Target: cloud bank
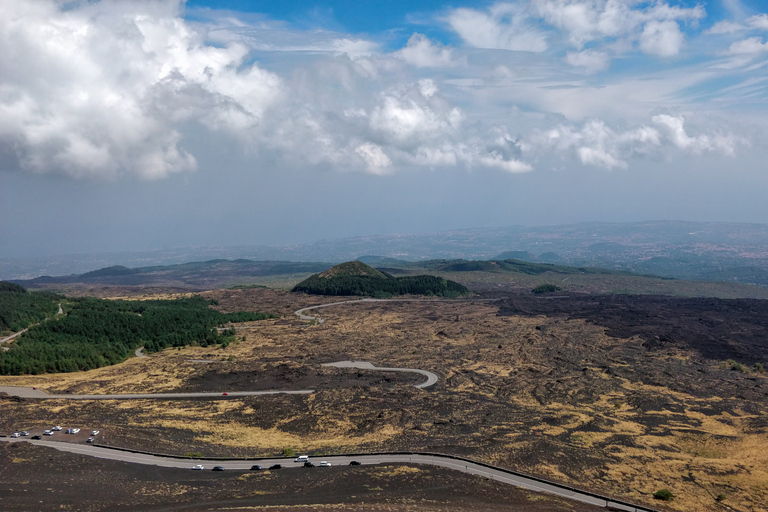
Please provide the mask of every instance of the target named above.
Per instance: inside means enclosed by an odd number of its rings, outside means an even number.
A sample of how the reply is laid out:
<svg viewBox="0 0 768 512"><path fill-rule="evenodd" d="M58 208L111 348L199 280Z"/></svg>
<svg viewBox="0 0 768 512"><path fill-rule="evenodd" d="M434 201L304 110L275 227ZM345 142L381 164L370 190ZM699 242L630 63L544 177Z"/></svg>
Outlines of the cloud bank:
<svg viewBox="0 0 768 512"><path fill-rule="evenodd" d="M256 158L266 151L288 165L313 166L378 175L450 167L518 173L535 170L539 162L554 156L583 165L609 169L627 169L634 159L665 156L671 152L694 155L713 153L732 156L751 145L747 134L727 132L704 121L691 125L700 106L679 89L661 88L632 105L614 104L612 118L563 119L553 98L579 102L581 95L608 85L628 102L639 81L650 72L649 86L673 82L657 78L647 63L628 75L606 76L616 59L636 58L645 63L680 58L692 36L720 41L709 57L713 61L729 54L748 58L731 66L729 73L743 73L768 47L760 31L768 30L768 14L758 14L739 21L723 20L704 31L694 28L707 16L703 6L681 7L659 1L572 0L498 3L486 9L454 9L434 19L459 37L463 46L450 46L415 31L401 48L383 49L381 42L329 31L297 31L277 22L248 23L229 14L195 22L187 21L181 2L5 2L0 5L1 68L0 101L0 143L4 155L12 155L19 168L28 172L58 174L78 179L112 180L121 178L155 180L197 169L196 149L185 144L190 129L230 139ZM694 87L713 77L692 64L698 73ZM645 116L624 113L641 105ZM656 113L660 107L687 113Z"/></svg>

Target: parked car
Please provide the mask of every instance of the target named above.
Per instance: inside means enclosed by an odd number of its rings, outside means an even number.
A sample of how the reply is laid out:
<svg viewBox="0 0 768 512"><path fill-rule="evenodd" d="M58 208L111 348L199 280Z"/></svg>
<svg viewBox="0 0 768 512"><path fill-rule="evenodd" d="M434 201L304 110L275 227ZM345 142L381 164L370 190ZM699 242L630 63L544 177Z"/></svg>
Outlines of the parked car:
<svg viewBox="0 0 768 512"><path fill-rule="evenodd" d="M80 432L81 429L77 428L72 428L71 431L72 429L72 434L76 434Z"/></svg>
<svg viewBox="0 0 768 512"><path fill-rule="evenodd" d="M89 437L87 440L87 443L92 443L94 442L94 438L93 437Z"/></svg>
<svg viewBox="0 0 768 512"><path fill-rule="evenodd" d="M332 464L326 461L321 461L320 463L320 467L331 467L332 465Z"/></svg>
<svg viewBox="0 0 768 512"><path fill-rule="evenodd" d="M54 435L54 432L51 430L45 430L43 434L43 435L50 436Z"/></svg>
<svg viewBox="0 0 768 512"><path fill-rule="evenodd" d="M204 468L204 466L200 464L197 464L190 469L195 470L203 470Z"/></svg>
<svg viewBox="0 0 768 512"><path fill-rule="evenodd" d="M212 471L224 471L224 467L222 466L214 466L212 469Z"/></svg>
<svg viewBox="0 0 768 512"><path fill-rule="evenodd" d="M65 431L65 434L71 434L73 433L73 429L69 428Z"/></svg>
<svg viewBox="0 0 768 512"><path fill-rule="evenodd" d="M32 436L31 439L39 440L43 438L42 437L41 435L34 435L36 436Z"/></svg>
<svg viewBox="0 0 768 512"><path fill-rule="evenodd" d="M311 468L315 467L315 464L309 461L305 461L307 462L304 462L304 467Z"/></svg>
<svg viewBox="0 0 768 512"><path fill-rule="evenodd" d="M271 470L277 470L282 468L281 464L275 464L271 466L268 468Z"/></svg>
<svg viewBox="0 0 768 512"><path fill-rule="evenodd" d="M254 465L252 466L251 466L250 470L261 470L263 469L262 466L258 465Z"/></svg>
<svg viewBox="0 0 768 512"><path fill-rule="evenodd" d="M51 430L55 431L59 431L63 429L62 428L61 426L54 426Z"/></svg>
<svg viewBox="0 0 768 512"><path fill-rule="evenodd" d="M101 432L98 430L93 430L91 434L91 436L95 436L99 434Z"/></svg>
<svg viewBox="0 0 768 512"><path fill-rule="evenodd" d="M22 436L28 436L30 435L28 431L21 431L20 434Z"/></svg>
<svg viewBox="0 0 768 512"><path fill-rule="evenodd" d="M356 460L351 460L349 464L350 466L354 466L361 465L361 462L360 462Z"/></svg>
<svg viewBox="0 0 768 512"><path fill-rule="evenodd" d="M22 435L18 432L13 432L10 437L13 438L18 438Z"/></svg>

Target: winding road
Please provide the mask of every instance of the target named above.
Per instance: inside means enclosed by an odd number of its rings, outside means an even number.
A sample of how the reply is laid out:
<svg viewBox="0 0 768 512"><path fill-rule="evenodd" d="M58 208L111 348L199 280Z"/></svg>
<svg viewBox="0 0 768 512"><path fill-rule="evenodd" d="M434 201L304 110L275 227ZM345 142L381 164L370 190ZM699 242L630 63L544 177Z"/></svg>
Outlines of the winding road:
<svg viewBox="0 0 768 512"><path fill-rule="evenodd" d="M491 479L503 483L537 492L542 492L601 507L630 512L656 512L652 509L605 497L588 492L465 459L436 454L416 453L383 453L385 454L335 455L326 455L314 458L330 462L334 466L348 466L351 461L355 460L365 465L401 463L431 465L458 471ZM248 471L253 464L259 464L266 468L274 464L281 464L285 469L303 468L303 463L294 462L294 458L238 459L200 459L169 457L92 445L46 440L30 440L18 438L0 438L3 442L29 442L35 445L51 447L61 451L112 460L171 468L190 468L194 465L200 464L206 467L223 466L225 470Z"/></svg>
<svg viewBox="0 0 768 512"><path fill-rule="evenodd" d="M347 466L353 459L367 465L394 463L423 464L441 467L488 478L507 484L537 492L543 492L613 510L633 512L655 512L652 509L606 497L465 459L437 454L413 453L322 456L331 464ZM67 452L118 461L172 468L189 468L197 464L212 466L220 465L229 470L247 471L256 462L266 467L275 464L280 464L287 468L303 467L303 464L286 458L237 460L229 459L197 459L163 456L99 446L49 440L40 440L0 437L0 441L11 442L26 442ZM49 394L36 388L12 386L0 386L0 392L25 398L83 400L167 399L206 398L227 398L283 394L311 394L315 390L251 391L133 394ZM384 371L417 373L426 377L425 381L415 386L421 389L434 385L438 380L438 376L426 370L405 368L377 367L367 361L340 361L322 365L329 367ZM436 300L406 299L357 299L307 307L294 312L301 320L323 322L321 318L304 314L311 310L338 305L371 302L432 302ZM22 331L0 341L8 341L23 333ZM136 350L136 357L145 357L141 348Z"/></svg>

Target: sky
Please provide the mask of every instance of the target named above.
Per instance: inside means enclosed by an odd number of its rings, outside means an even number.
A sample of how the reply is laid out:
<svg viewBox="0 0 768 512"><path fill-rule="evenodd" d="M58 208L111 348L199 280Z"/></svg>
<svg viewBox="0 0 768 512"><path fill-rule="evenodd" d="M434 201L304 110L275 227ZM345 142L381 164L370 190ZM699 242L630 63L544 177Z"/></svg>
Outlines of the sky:
<svg viewBox="0 0 768 512"><path fill-rule="evenodd" d="M768 223L768 2L760 0L669 1L609 0L516 0L507 2L307 1L278 2L231 0L69 2L0 0L0 251L0 259L192 246L283 245L342 237L517 225L545 225L592 221L628 222L660 219Z"/></svg>

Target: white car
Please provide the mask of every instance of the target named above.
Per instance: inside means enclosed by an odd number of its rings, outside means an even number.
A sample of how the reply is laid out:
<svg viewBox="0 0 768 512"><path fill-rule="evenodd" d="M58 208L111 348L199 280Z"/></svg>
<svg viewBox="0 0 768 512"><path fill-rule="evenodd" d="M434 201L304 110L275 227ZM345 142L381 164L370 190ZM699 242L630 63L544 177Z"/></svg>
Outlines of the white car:
<svg viewBox="0 0 768 512"><path fill-rule="evenodd" d="M58 431L62 430L62 427L60 426L55 426L50 430L54 431Z"/></svg>
<svg viewBox="0 0 768 512"><path fill-rule="evenodd" d="M320 467L331 467L332 465L332 464L326 461L321 461L320 463Z"/></svg>
<svg viewBox="0 0 768 512"><path fill-rule="evenodd" d="M94 438L93 437L89 437L87 440L87 443L92 443L94 442Z"/></svg>
<svg viewBox="0 0 768 512"><path fill-rule="evenodd" d="M98 430L93 430L91 434L91 436L95 436L99 434L101 432Z"/></svg>
<svg viewBox="0 0 768 512"><path fill-rule="evenodd" d="M13 438L18 438L22 435L18 432L13 432L10 437Z"/></svg>
<svg viewBox="0 0 768 512"><path fill-rule="evenodd" d="M308 462L309 456L305 455L300 455L302 456L298 456L294 461L295 462L301 463Z"/></svg>
<svg viewBox="0 0 768 512"><path fill-rule="evenodd" d="M195 470L203 470L204 468L204 466L200 464L197 464L190 469Z"/></svg>
<svg viewBox="0 0 768 512"><path fill-rule="evenodd" d="M50 436L54 435L54 432L51 430L45 430L43 434L43 435Z"/></svg>
<svg viewBox="0 0 768 512"><path fill-rule="evenodd" d="M80 432L81 429L77 428L72 428L71 431L72 434L76 434Z"/></svg>
<svg viewBox="0 0 768 512"><path fill-rule="evenodd" d="M21 436L28 436L30 435L28 431L22 431L20 432Z"/></svg>

